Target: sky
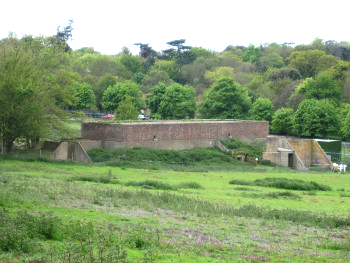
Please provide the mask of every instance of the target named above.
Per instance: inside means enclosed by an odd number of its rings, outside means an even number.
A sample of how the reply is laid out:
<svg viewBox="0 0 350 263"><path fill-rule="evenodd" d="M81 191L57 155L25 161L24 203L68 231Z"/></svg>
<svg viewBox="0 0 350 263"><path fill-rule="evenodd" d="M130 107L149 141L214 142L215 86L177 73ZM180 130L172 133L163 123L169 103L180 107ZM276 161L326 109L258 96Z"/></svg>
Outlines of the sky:
<svg viewBox="0 0 350 263"><path fill-rule="evenodd" d="M222 52L229 45L257 45L275 42L281 44L285 42L299 44L310 44L316 37L325 40L350 41L348 26L348 5L346 0L319 1L311 0L295 0L291 1L273 0L252 0L248 1L224 0L205 1L189 0L122 0L109 1L105 0L92 1L68 0L18 0L8 1L2 0L0 12L0 39L7 37L9 32L15 32L20 39L23 35L44 36L56 35L58 26L65 27L73 18L73 40L68 43L74 50L84 47L92 47L100 53L109 55L118 54L125 45L136 55L140 48L132 44L139 43L147 44L158 52L170 47L165 43L178 39L186 39L186 45L205 48L214 51Z"/></svg>

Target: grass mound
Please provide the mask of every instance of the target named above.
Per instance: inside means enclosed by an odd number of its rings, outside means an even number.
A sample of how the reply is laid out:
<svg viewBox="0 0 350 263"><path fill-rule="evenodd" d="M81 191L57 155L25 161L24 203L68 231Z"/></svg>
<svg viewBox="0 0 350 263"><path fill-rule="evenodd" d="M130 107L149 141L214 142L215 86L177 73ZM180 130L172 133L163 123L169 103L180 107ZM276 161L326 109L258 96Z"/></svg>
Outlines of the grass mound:
<svg viewBox="0 0 350 263"><path fill-rule="evenodd" d="M283 178L265 178L263 179L258 179L254 181L238 180L232 180L229 182L230 184L241 185L250 185L254 186L271 187L282 189L292 190L307 191L313 191L317 190L324 191L330 191L331 187L324 185L318 183L313 181L307 182L302 180Z"/></svg>
<svg viewBox="0 0 350 263"><path fill-rule="evenodd" d="M190 165L198 163L204 163L208 164L215 163L238 163L229 154L222 152L216 148L198 149L175 151L177 150L156 150L147 148L119 149L111 151L104 150L99 148L95 148L88 152L89 156L93 162L118 162L126 164L127 163L131 164L134 163L146 163L153 162L172 164Z"/></svg>

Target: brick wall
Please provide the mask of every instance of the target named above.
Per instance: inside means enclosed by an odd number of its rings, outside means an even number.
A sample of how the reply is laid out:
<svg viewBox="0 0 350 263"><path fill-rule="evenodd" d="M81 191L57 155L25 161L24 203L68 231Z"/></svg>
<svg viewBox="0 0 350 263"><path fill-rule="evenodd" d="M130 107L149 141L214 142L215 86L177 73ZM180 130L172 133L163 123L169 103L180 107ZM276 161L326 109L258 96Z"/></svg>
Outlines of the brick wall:
<svg viewBox="0 0 350 263"><path fill-rule="evenodd" d="M161 121L157 122L146 122L124 123L115 124L105 123L83 123L82 128L82 138L90 140L109 140L122 142L153 141L154 137L159 141L182 140L194 140L209 139L226 138L230 135L234 138L240 139L253 138L264 138L268 136L269 128L268 122L264 121L188 121L184 122L178 121Z"/></svg>

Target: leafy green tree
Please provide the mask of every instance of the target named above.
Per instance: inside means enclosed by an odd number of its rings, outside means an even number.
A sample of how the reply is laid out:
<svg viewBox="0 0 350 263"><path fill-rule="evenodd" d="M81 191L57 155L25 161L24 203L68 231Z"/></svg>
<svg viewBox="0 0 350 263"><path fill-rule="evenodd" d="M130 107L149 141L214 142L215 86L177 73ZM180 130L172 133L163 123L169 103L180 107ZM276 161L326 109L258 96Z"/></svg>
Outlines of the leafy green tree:
<svg viewBox="0 0 350 263"><path fill-rule="evenodd" d="M255 46L251 44L251 45L248 46L244 53L243 57L243 61L248 62L246 61L255 62L262 56L262 52L260 48Z"/></svg>
<svg viewBox="0 0 350 263"><path fill-rule="evenodd" d="M160 104L162 101L167 88L166 84L162 83L159 83L159 84L155 86L147 96L146 99L146 103L148 107L151 111L151 114L155 114L159 112L158 111Z"/></svg>
<svg viewBox="0 0 350 263"><path fill-rule="evenodd" d="M94 93L96 97L96 105L101 112L102 110L102 101L103 95L106 89L110 86L112 86L116 84L117 83L117 79L111 74L110 73L106 73L101 77L99 79L96 86L94 88Z"/></svg>
<svg viewBox="0 0 350 263"><path fill-rule="evenodd" d="M128 96L132 98L136 108L138 109L138 112L143 106L143 104L141 96L141 92L138 85L136 83L132 82L119 82L112 86L109 86L105 91L103 95L102 102L102 106L105 111L110 112L115 112L115 111L118 107L120 102L126 98Z"/></svg>
<svg viewBox="0 0 350 263"><path fill-rule="evenodd" d="M83 83L77 83L74 87L76 91L75 95L76 99L73 105L73 109L78 110L85 110L89 109L94 106L95 106L96 102L96 98L92 87L90 84L82 82Z"/></svg>
<svg viewBox="0 0 350 263"><path fill-rule="evenodd" d="M282 57L276 53L268 53L270 54L262 55L257 61L257 69L261 72L266 72L269 68L278 69L284 67L285 65Z"/></svg>
<svg viewBox="0 0 350 263"><path fill-rule="evenodd" d="M213 71L206 71L205 75L204 76L206 79L212 83L213 83L218 79L222 78L223 77L229 77L233 78L234 74L234 69L230 67L218 67Z"/></svg>
<svg viewBox="0 0 350 263"><path fill-rule="evenodd" d="M149 71L152 72L162 71L166 72L171 79L175 81L178 77L180 73L180 70L178 66L175 62L175 61L164 60L160 60L156 62L155 62L153 66L151 67Z"/></svg>
<svg viewBox="0 0 350 263"><path fill-rule="evenodd" d="M324 137L325 137L329 134L336 134L338 130L339 126L339 121L334 104L330 100L326 99L321 100L311 99L307 99L300 103L297 111L295 113L294 122L295 126L295 130L298 135L315 137L316 133Z"/></svg>
<svg viewBox="0 0 350 263"><path fill-rule="evenodd" d="M174 83L166 88L164 95L162 96L162 100L159 105L158 112L161 116L162 119L179 119L194 118L195 113L196 109L195 95L195 91L193 87L183 86L177 83Z"/></svg>
<svg viewBox="0 0 350 263"><path fill-rule="evenodd" d="M249 115L250 113L250 118L254 120L265 120L271 122L274 112L274 106L271 101L267 98L258 98L253 104L251 109L250 110Z"/></svg>
<svg viewBox="0 0 350 263"><path fill-rule="evenodd" d="M116 110L115 115L115 119L118 120L136 120L138 115L138 110L136 107L132 97L128 96L126 96L119 104L117 109Z"/></svg>
<svg viewBox="0 0 350 263"><path fill-rule="evenodd" d="M292 80L298 80L302 79L302 77L300 73L297 69L293 68L282 68L280 69L275 70L271 72L270 72L267 78L267 80L272 81L282 80L283 79L288 78Z"/></svg>
<svg viewBox="0 0 350 263"><path fill-rule="evenodd" d="M298 92L303 93L308 100L313 98L318 99L330 99L338 104L342 97L342 90L337 83L330 74L325 73L321 73L316 76L316 79L308 78L297 87Z"/></svg>
<svg viewBox="0 0 350 263"><path fill-rule="evenodd" d="M13 143L17 138L27 138L36 140L44 134L49 129L51 124L58 121L64 112L58 107L59 103L63 101L69 103L73 98L68 87L73 84L71 78L64 78L72 75L68 68L65 68L66 61L69 57L69 54L65 52L64 46L53 44L50 38L38 38L26 37L20 41L15 35L9 35L9 37L0 41L0 132L0 139L3 143L5 151L9 153L12 149ZM62 76L57 75L58 72Z"/></svg>
<svg viewBox="0 0 350 263"><path fill-rule="evenodd" d="M333 56L329 55L322 51L318 50L309 50L305 51L295 51L285 60L289 63L288 66L294 68L298 69L302 76L306 78L314 77L319 73L328 69L336 65L339 59Z"/></svg>
<svg viewBox="0 0 350 263"><path fill-rule="evenodd" d="M205 94L200 105L199 110L202 118L208 118L231 119L243 119L248 117L248 113L251 107L251 101L249 97L246 89L242 87L236 82L231 78L225 77L217 80Z"/></svg>
<svg viewBox="0 0 350 263"><path fill-rule="evenodd" d="M171 85L174 81L170 78L166 72L162 71L152 71L154 72L150 72L149 75L146 75L143 80L142 83L142 92L147 94L148 93L152 90L153 87L160 83L163 83L167 85Z"/></svg>
<svg viewBox="0 0 350 263"><path fill-rule="evenodd" d="M127 70L131 71L132 73L136 73L141 71L142 67L142 63L139 57L130 55L122 55L120 58L120 62L125 66Z"/></svg>
<svg viewBox="0 0 350 263"><path fill-rule="evenodd" d="M291 135L293 132L293 126L294 122L293 117L294 112L293 109L289 108L280 108L280 109L276 111L273 117L271 124L271 129L273 133L276 133L282 135Z"/></svg>

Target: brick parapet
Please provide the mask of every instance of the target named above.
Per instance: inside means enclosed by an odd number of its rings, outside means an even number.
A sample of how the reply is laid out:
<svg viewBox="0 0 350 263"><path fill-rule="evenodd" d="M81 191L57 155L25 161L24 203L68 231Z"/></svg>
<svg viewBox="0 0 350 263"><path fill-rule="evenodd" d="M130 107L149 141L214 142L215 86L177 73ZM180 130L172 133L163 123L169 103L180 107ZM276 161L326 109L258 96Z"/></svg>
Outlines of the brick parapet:
<svg viewBox="0 0 350 263"><path fill-rule="evenodd" d="M209 139L226 138L230 135L234 138L240 139L253 138L264 138L268 136L269 128L268 122L264 121L180 121L161 121L157 122L146 122L124 123L83 123L82 128L82 138L90 140L109 140L122 142L153 141L155 138L162 141L179 140L194 140Z"/></svg>

